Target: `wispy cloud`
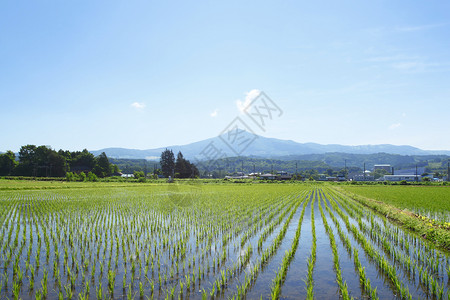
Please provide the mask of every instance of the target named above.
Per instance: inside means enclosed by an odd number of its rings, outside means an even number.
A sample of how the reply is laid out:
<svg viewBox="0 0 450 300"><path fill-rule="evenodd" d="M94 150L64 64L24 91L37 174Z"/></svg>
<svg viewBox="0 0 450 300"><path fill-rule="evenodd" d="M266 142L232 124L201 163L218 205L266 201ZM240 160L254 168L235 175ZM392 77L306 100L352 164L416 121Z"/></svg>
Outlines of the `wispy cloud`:
<svg viewBox="0 0 450 300"><path fill-rule="evenodd" d="M403 54L399 53L400 54L372 56L364 60L374 65L370 66L373 68L381 68L385 67L394 69L398 71L413 73L431 72L448 71L450 63L444 62L431 62L425 57L414 55Z"/></svg>
<svg viewBox="0 0 450 300"><path fill-rule="evenodd" d="M141 110L145 108L146 107L145 103L141 102L135 102L131 104L132 107L136 109Z"/></svg>
<svg viewBox="0 0 450 300"><path fill-rule="evenodd" d="M436 24L431 24L412 26L404 26L396 27L395 30L399 32L408 32L421 31L435 28L442 27L448 24L449 23L438 23Z"/></svg>
<svg viewBox="0 0 450 300"><path fill-rule="evenodd" d="M240 112L243 113L244 113L245 110L256 97L260 94L260 90L254 89L250 91L246 93L245 92L246 96L244 101L241 101L239 98L236 102L237 107Z"/></svg>
<svg viewBox="0 0 450 300"><path fill-rule="evenodd" d="M210 112L210 116L213 117L217 117L218 113L218 109L215 109L211 114Z"/></svg>
<svg viewBox="0 0 450 300"><path fill-rule="evenodd" d="M401 127L401 123L394 123L393 125L392 123L389 127L390 130L394 130L400 127Z"/></svg>
<svg viewBox="0 0 450 300"><path fill-rule="evenodd" d="M412 73L433 72L437 72L448 71L449 69L450 64L446 62L426 62L419 60L413 61L415 60L411 61L404 61L393 63L392 66L393 68L398 70Z"/></svg>
<svg viewBox="0 0 450 300"><path fill-rule="evenodd" d="M395 63L392 65L394 69L402 70L406 70L406 71L426 66L422 63L417 61L407 61L405 62L401 62Z"/></svg>
<svg viewBox="0 0 450 300"><path fill-rule="evenodd" d="M372 62L394 62L408 60L417 60L421 58L418 56L412 56L397 54L399 55L383 56L377 56L369 58L365 61Z"/></svg>

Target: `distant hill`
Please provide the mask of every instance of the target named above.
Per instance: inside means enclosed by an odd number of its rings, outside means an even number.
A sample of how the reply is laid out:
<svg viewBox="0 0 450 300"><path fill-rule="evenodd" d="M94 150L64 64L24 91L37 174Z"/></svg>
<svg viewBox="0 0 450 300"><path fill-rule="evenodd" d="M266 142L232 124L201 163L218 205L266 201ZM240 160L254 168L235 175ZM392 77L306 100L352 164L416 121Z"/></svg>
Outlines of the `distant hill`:
<svg viewBox="0 0 450 300"><path fill-rule="evenodd" d="M296 159L307 160L322 160L322 158L317 159L302 157L303 156L331 153L360 154L373 154L382 153L402 155L450 155L450 151L441 151L423 150L412 146L404 145L399 146L387 144L375 145L363 145L353 146L334 144L325 145L314 143L300 143L290 140L283 140L274 138L270 138L254 135L246 131L239 131L237 135L229 135L226 133L220 136L184 145L175 145L152 149L143 150L120 148L107 148L94 151L90 151L95 155L105 152L108 157L114 158L158 160L162 151L166 148L173 150L175 154L180 150L187 159L196 160L207 160L207 157L201 153L212 143L216 149L220 149L222 154L228 157L243 156L249 157L272 158L277 158L285 160L292 160ZM246 146L248 141L253 141Z"/></svg>

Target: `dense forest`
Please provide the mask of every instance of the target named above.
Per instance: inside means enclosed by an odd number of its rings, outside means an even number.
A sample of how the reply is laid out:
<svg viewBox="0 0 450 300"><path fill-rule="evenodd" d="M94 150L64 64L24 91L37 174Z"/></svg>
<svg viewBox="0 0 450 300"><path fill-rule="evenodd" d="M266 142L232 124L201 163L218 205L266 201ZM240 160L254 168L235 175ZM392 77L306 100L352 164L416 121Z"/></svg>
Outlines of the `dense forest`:
<svg viewBox="0 0 450 300"><path fill-rule="evenodd" d="M82 151L69 151L61 150L57 151L48 146L43 146L27 145L21 147L17 159L15 154L11 151L7 151L6 153L0 154L0 176L22 176L45 177L64 177L69 172L76 174L84 173L87 174L91 173L98 177L107 177L119 171L118 167L110 162L105 152L96 157L86 149Z"/></svg>

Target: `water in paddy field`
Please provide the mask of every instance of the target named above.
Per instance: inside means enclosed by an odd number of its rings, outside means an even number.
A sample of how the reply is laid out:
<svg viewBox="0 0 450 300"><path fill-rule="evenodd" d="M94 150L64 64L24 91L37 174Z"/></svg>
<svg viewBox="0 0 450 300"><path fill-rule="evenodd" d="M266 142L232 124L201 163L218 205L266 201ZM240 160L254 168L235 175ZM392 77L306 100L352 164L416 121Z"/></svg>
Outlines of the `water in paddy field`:
<svg viewBox="0 0 450 300"><path fill-rule="evenodd" d="M238 197L235 193L240 190L234 186L229 190L187 191L180 187L174 190L147 191L126 189L79 194L73 191L45 192L0 192L0 298L9 299L17 295L22 299L34 299L46 290L47 299L56 299L60 294L65 298L79 298L86 294L92 300L100 293L104 298L142 298L170 298L202 299L204 293L207 298L229 299L233 296L250 299L271 299L275 276L280 270L287 251L291 250L295 235L300 226L300 238L281 285L280 299L304 299L307 295L308 259L311 255L313 239L312 224L312 211L314 215L316 242L316 259L312 273L314 298L319 299L336 299L341 297L329 234L319 208L319 201L331 233L335 240L343 282L347 285L350 296L356 299L370 299L360 282L359 272L354 263L355 249L372 287L376 287L379 299L399 299L399 294L390 278L367 252L359 240L347 226L343 217L347 216L349 225L356 228L373 248L376 253L394 267L396 278L409 289L412 298L434 299L431 284L427 288L413 271L386 249L385 239L396 253L408 258L420 267L443 288L443 298L447 298L449 258L448 253L434 248L427 242L407 232L351 200L328 189L316 189L309 186L299 186L287 192L281 189L271 194L269 189L255 196L256 190L250 190ZM261 256L275 244L278 238L279 242L268 255L267 262L261 264ZM347 248L337 228L351 243L351 251ZM409 250L401 243L407 241ZM438 267L431 267L436 260ZM110 276L115 279L111 286ZM304 208L303 220L299 222ZM45 286L44 273L48 279ZM266 231L272 225L272 231Z"/></svg>

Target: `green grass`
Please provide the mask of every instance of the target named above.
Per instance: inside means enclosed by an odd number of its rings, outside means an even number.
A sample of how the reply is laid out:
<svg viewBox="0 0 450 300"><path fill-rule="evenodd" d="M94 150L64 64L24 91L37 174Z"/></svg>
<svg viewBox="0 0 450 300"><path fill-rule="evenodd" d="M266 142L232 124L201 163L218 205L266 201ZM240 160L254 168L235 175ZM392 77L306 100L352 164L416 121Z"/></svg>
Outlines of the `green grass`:
<svg viewBox="0 0 450 300"><path fill-rule="evenodd" d="M449 218L450 206L450 186L391 186L342 186L343 190L365 197L386 203L387 204L392 205L400 209L407 209L415 213L427 216L431 218L446 222L450 222Z"/></svg>

